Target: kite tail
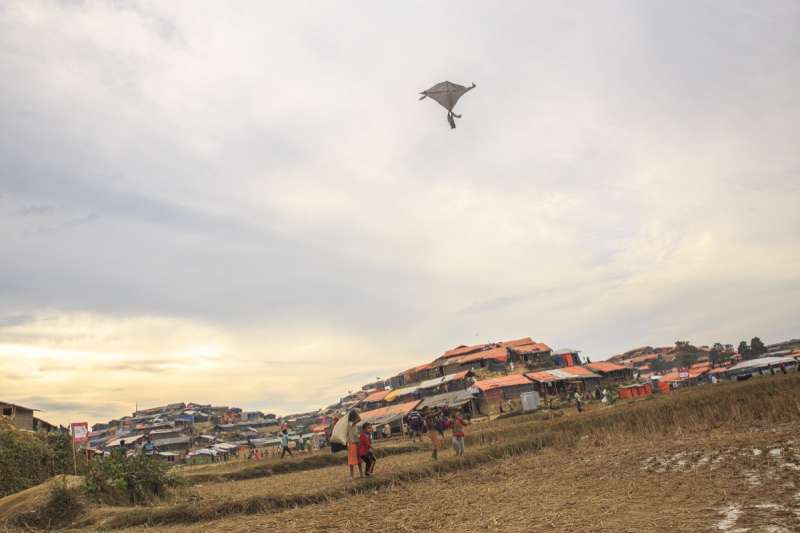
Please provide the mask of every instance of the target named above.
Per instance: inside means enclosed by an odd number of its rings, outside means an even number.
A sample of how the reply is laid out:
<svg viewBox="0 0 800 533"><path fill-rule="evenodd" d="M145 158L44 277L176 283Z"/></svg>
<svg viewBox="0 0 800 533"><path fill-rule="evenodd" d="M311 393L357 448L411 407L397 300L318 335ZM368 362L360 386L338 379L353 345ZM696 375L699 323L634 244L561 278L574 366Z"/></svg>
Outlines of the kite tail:
<svg viewBox="0 0 800 533"><path fill-rule="evenodd" d="M456 127L456 125L453 117L454 115L452 112L448 112L447 118L448 122L450 125L451 129L455 129Z"/></svg>

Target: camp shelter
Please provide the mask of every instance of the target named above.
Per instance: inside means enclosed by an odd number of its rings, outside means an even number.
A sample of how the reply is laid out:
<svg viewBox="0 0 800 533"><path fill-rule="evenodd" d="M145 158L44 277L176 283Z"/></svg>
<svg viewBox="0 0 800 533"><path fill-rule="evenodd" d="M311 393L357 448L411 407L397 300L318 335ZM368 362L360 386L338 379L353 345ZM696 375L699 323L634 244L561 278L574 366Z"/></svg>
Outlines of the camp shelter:
<svg viewBox="0 0 800 533"><path fill-rule="evenodd" d="M474 377L474 373L469 370L463 370L463 371L424 381L418 384L418 394L422 397L430 396L439 393L468 388L466 387L471 384L469 378Z"/></svg>
<svg viewBox="0 0 800 533"><path fill-rule="evenodd" d="M151 441L159 451L174 451L178 452L183 451L187 451L191 448L192 442L192 438L189 436L184 436L182 435L169 438L161 438L156 440L154 437L151 437Z"/></svg>
<svg viewBox="0 0 800 533"><path fill-rule="evenodd" d="M536 383L535 389L544 398L551 396L558 396L565 400L570 393L577 389L581 391L590 391L599 386L600 380L600 376L583 367L574 366L529 373L525 374L526 377Z"/></svg>
<svg viewBox="0 0 800 533"><path fill-rule="evenodd" d="M475 412L476 395L469 390L458 390L427 397L422 400L417 407L418 411L426 408L431 409L441 409L462 408L471 413Z"/></svg>
<svg viewBox="0 0 800 533"><path fill-rule="evenodd" d="M789 356L779 357L770 356L744 361L733 366L727 370L728 377L736 378L740 376L757 375L770 374L770 368L776 372L780 372L781 365L786 371L793 371L798 369L798 361L793 357Z"/></svg>
<svg viewBox="0 0 800 533"><path fill-rule="evenodd" d="M652 393L652 387L651 383L644 383L642 384L635 384L626 386L618 387L617 392L619 399L631 399L646 396Z"/></svg>
<svg viewBox="0 0 800 533"><path fill-rule="evenodd" d="M0 413L9 420L16 428L34 431L34 412L38 410L11 403L0 402Z"/></svg>
<svg viewBox="0 0 800 533"><path fill-rule="evenodd" d="M419 400L412 400L403 403L392 405L377 409L360 413L361 422L368 422L377 427L382 425L389 424L393 432L397 429L401 428L403 418L419 404Z"/></svg>
<svg viewBox="0 0 800 533"><path fill-rule="evenodd" d="M519 374L512 374L510 375L497 377L474 382L474 387L481 392L479 407L482 414L490 414L503 411L503 402L506 401L518 400L521 393L535 390L533 382L524 376Z"/></svg>
<svg viewBox="0 0 800 533"><path fill-rule="evenodd" d="M106 443L105 448L106 449L122 446L126 448L130 448L137 444L145 438L145 434L139 434L135 435L128 435L120 436Z"/></svg>
<svg viewBox="0 0 800 533"><path fill-rule="evenodd" d="M575 350L570 348L566 348L558 350L552 352L552 357L554 364L560 367L569 367L580 364L579 350Z"/></svg>
<svg viewBox="0 0 800 533"><path fill-rule="evenodd" d="M359 407L368 410L375 409L380 407L384 405L384 401L387 395L391 393L392 391L388 389L371 392L366 398L365 398L360 402Z"/></svg>
<svg viewBox="0 0 800 533"><path fill-rule="evenodd" d="M677 369L662 376L660 380L663 383L669 383L672 388L694 385L706 378L703 377L711 371L711 366L699 366L688 369Z"/></svg>
<svg viewBox="0 0 800 533"><path fill-rule="evenodd" d="M631 368L605 361L589 363L583 366L601 377L601 383L608 384L618 383L633 380L633 371Z"/></svg>
<svg viewBox="0 0 800 533"><path fill-rule="evenodd" d="M416 394L419 389L419 384L392 390L384 397L383 401L387 403L392 403L396 402L403 403L416 399Z"/></svg>

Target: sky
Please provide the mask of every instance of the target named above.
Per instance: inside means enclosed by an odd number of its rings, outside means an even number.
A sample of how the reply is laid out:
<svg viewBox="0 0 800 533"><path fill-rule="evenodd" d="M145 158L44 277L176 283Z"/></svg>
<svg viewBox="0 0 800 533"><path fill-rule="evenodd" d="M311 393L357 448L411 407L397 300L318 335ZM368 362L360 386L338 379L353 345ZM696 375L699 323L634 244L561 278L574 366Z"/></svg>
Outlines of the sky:
<svg viewBox="0 0 800 533"><path fill-rule="evenodd" d="M769 343L800 335L800 6L796 1L400 2L6 1L0 7L0 399L44 410L40 417L55 423L108 420L142 408L179 401L235 405L283 414L321 408L369 381L427 362L453 346L529 336L554 348L571 347L596 360L642 345L733 343L756 336ZM457 130L448 128L445 110L429 99L419 102L417 93L443 80L478 85L458 102Z"/></svg>

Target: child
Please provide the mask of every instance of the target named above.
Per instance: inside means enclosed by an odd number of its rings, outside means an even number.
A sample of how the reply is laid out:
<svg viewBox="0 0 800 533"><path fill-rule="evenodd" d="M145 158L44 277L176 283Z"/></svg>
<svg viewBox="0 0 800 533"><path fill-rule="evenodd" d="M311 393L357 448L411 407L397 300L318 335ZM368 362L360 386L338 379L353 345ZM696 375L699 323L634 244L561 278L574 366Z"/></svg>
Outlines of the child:
<svg viewBox="0 0 800 533"><path fill-rule="evenodd" d="M451 424L453 439L453 447L457 456L463 456L464 452L464 426L467 425L467 421L463 417L460 411L457 411Z"/></svg>
<svg viewBox="0 0 800 533"><path fill-rule="evenodd" d="M365 475L368 476L372 475L376 461L376 459L371 449L371 436L372 426L368 422L363 424L361 433L359 437L358 450L359 459L364 462L366 466L365 471Z"/></svg>
<svg viewBox="0 0 800 533"><path fill-rule="evenodd" d="M281 434L281 447L282 445L281 460L288 451L290 458L294 456L289 448L289 444L288 431L285 427Z"/></svg>
<svg viewBox="0 0 800 533"><path fill-rule="evenodd" d="M353 409L348 415L347 441L348 459L348 464L351 477L354 477L354 470L357 465L359 476L363 478L362 463L359 457L358 450L360 439L357 423L361 420L357 412Z"/></svg>

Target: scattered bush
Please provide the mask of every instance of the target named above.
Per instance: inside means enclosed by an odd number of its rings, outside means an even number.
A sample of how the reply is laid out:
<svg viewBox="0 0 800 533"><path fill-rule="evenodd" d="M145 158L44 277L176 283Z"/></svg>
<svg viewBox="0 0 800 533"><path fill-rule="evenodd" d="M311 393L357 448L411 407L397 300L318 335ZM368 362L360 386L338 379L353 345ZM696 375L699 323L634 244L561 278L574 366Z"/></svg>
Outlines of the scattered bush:
<svg viewBox="0 0 800 533"><path fill-rule="evenodd" d="M14 516L13 525L25 529L36 529L49 530L61 528L70 524L82 514L84 507L77 490L67 486L66 481L62 479L61 481L54 483L50 490L47 500L37 509Z"/></svg>
<svg viewBox="0 0 800 533"><path fill-rule="evenodd" d="M53 451L39 435L28 432L19 431L4 420L0 419L0 497L23 490L46 480L55 473L52 467Z"/></svg>
<svg viewBox="0 0 800 533"><path fill-rule="evenodd" d="M101 502L112 504L131 504L135 505L148 503L166 496L168 488L178 485L179 481L170 471L169 465L156 458L148 456L137 456L131 457L114 456L90 462L84 480L84 489L88 495Z"/></svg>

